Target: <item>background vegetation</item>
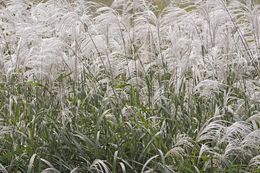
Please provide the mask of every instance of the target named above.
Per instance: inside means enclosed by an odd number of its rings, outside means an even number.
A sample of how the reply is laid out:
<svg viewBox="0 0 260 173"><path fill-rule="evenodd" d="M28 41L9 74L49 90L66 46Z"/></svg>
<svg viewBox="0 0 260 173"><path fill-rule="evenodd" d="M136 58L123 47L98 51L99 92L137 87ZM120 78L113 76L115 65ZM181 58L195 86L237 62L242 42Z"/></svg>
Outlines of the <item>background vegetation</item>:
<svg viewBox="0 0 260 173"><path fill-rule="evenodd" d="M36 1L14 0L0 2L0 172L7 173L29 172L56 173L62 172L79 173L83 172L104 173L147 173L151 172L174 173L225 173L241 172L260 173L260 81L259 50L260 38L260 7L257 0L237 0L229 1L219 0L155 1L131 0L117 0L105 3L77 0L70 2L63 0Z"/></svg>

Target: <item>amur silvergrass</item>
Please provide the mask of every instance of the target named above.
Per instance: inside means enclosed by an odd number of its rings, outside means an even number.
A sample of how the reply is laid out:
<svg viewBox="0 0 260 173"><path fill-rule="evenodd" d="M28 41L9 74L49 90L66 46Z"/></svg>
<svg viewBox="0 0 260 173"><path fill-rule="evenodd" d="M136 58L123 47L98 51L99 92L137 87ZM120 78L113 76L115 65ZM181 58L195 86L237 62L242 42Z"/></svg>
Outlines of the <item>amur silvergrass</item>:
<svg viewBox="0 0 260 173"><path fill-rule="evenodd" d="M258 0L126 0L103 1L93 0L6 0L0 2L0 172L7 173L86 173L236 173L260 173L260 68L259 63L260 49L260 5Z"/></svg>

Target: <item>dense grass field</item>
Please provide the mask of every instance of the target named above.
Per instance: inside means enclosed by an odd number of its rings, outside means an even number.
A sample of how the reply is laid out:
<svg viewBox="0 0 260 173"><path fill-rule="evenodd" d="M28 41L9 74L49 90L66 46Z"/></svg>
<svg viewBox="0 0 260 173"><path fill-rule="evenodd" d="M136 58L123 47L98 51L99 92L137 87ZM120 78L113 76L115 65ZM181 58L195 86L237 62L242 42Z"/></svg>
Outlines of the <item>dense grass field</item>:
<svg viewBox="0 0 260 173"><path fill-rule="evenodd" d="M177 0L173 1L120 0L96 2L81 0L68 1L64 0L32 1L22 0L0 0L0 172L5 173L185 173L260 173L260 13L259 0Z"/></svg>

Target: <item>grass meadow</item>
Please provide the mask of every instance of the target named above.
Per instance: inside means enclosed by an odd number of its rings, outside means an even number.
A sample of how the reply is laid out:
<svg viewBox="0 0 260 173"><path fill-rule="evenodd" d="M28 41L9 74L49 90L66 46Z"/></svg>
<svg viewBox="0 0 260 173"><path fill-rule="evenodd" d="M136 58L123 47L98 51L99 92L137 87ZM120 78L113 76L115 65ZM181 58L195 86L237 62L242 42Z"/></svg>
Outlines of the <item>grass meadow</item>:
<svg viewBox="0 0 260 173"><path fill-rule="evenodd" d="M163 1L131 0L120 0L96 2L84 0L69 1L65 0L31 1L23 0L0 0L0 173L7 173L260 173L260 6L257 0L168 0Z"/></svg>

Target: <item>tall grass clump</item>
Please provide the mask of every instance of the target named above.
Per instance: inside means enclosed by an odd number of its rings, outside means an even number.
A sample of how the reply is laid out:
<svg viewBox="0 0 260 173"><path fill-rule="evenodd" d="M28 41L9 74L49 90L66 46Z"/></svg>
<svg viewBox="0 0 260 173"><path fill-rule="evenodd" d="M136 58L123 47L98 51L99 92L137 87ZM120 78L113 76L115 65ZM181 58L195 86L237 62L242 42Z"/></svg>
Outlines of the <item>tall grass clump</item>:
<svg viewBox="0 0 260 173"><path fill-rule="evenodd" d="M146 173L151 172L174 173L225 173L241 172L256 173L260 171L260 66L259 62L260 48L260 6L257 0L200 0L172 1L118 0L110 1L60 0L37 1L19 0L0 1L0 172L57 173L65 172L76 173L86 172L95 173Z"/></svg>

